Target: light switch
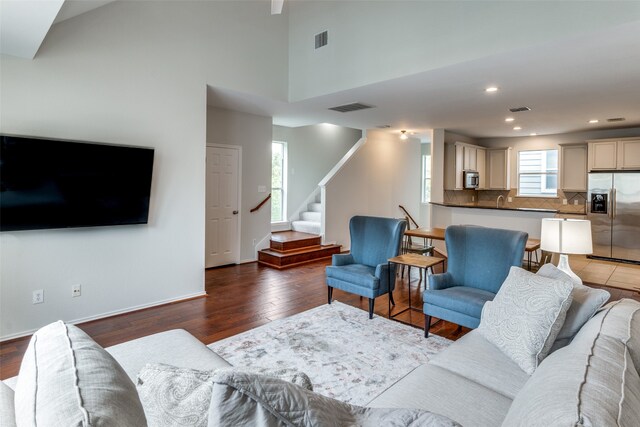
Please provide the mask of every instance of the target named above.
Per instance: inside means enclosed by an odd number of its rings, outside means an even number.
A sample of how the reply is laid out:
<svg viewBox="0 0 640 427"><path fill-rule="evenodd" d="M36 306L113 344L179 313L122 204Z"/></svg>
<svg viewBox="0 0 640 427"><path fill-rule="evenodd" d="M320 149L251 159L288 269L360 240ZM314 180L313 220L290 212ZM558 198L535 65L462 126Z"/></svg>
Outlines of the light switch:
<svg viewBox="0 0 640 427"><path fill-rule="evenodd" d="M266 191L266 186L262 185L259 185L258 188L258 193L265 193Z"/></svg>

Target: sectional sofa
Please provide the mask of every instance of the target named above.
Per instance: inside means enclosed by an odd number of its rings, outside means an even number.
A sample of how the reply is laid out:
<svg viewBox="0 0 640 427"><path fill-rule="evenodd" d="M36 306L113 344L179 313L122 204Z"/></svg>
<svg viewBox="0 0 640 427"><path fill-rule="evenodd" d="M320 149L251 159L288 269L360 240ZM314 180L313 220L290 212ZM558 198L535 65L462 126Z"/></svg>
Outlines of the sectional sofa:
<svg viewBox="0 0 640 427"><path fill-rule="evenodd" d="M427 363L415 369L370 402L369 408L415 408L442 415L450 419L423 418L415 411L403 416L406 425L521 426L639 426L640 419L640 302L625 299L607 304L581 328L570 344L552 353L529 375L476 330L466 335ZM4 427L14 426L17 415L19 425L66 425L44 421L47 416L58 415L64 408L67 391L76 406L96 404L86 392L88 382L110 382L109 406L119 411L122 417L128 417L139 408L120 400L120 394L137 392L121 384L134 382L146 363L158 363L206 371L230 367L228 363L184 330L172 330L110 347L105 350L118 362L106 372L76 358L76 365L67 374L54 373L47 365L54 356L44 335L31 342L19 375L23 390L14 394L18 377L0 383L0 424ZM288 418L273 413L274 407L254 397L250 400L252 408L241 416L257 417L244 425L341 425L348 422L360 425L402 425L388 418L367 418L362 421L348 421L342 414L343 406L333 407L310 392L293 390L294 399L286 399L286 390L278 396L279 384L249 384L245 377L243 386L236 386L243 396L231 394L213 405L235 405L217 419L228 419L248 404L247 395L270 387L280 406L300 404L316 410ZM101 350L74 332L59 337L56 345L73 346L73 352ZM64 374L69 376L68 384L45 396L35 397L34 389L40 381L65 381ZM72 409L62 420L72 420ZM80 423L67 425L95 425L89 421L85 424ZM115 375L114 379L104 379L108 375ZM244 424L236 420L228 424ZM57 377L46 379L48 373Z"/></svg>

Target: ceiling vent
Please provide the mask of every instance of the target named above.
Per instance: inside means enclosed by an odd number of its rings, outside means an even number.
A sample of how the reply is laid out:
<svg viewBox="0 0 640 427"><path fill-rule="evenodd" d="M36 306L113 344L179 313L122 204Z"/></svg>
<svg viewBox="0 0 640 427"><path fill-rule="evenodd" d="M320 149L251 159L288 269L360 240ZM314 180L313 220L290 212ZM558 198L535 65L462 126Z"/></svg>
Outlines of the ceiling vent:
<svg viewBox="0 0 640 427"><path fill-rule="evenodd" d="M387 124L385 125L378 125L375 127L382 129L392 128L390 127L392 126Z"/></svg>
<svg viewBox="0 0 640 427"><path fill-rule="evenodd" d="M607 122L619 122L627 120L623 117L617 117L615 118L611 118L607 119Z"/></svg>
<svg viewBox="0 0 640 427"><path fill-rule="evenodd" d="M315 49L317 49L324 46L328 44L328 31L325 31L315 35Z"/></svg>
<svg viewBox="0 0 640 427"><path fill-rule="evenodd" d="M357 103L352 103L334 107L329 108L329 110L337 111L343 113L361 110L366 109L373 108L373 106L360 103L355 102Z"/></svg>
<svg viewBox="0 0 640 427"><path fill-rule="evenodd" d="M516 107L515 108L511 108L508 110L515 113L516 112L532 111L531 110L531 108L527 107Z"/></svg>

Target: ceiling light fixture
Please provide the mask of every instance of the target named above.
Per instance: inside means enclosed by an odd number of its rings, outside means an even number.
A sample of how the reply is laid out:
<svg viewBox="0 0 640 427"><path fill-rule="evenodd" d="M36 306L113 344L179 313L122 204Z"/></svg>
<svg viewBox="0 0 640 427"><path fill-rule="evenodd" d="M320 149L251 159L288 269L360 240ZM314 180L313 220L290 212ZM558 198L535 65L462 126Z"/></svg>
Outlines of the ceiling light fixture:
<svg viewBox="0 0 640 427"><path fill-rule="evenodd" d="M507 117L506 119L505 117L505 122L513 122L515 119L512 117Z"/></svg>
<svg viewBox="0 0 640 427"><path fill-rule="evenodd" d="M494 86L490 86L490 87L485 88L485 92L488 93L493 93L498 91L498 87Z"/></svg>
<svg viewBox="0 0 640 427"><path fill-rule="evenodd" d="M512 129L515 130L520 130L523 128L519 126L516 126Z"/></svg>
<svg viewBox="0 0 640 427"><path fill-rule="evenodd" d="M408 136L406 134L407 131L405 130L401 130L401 132L400 139L404 140L408 139Z"/></svg>
<svg viewBox="0 0 640 427"><path fill-rule="evenodd" d="M593 124L597 123L600 121L597 119L592 119L588 121L588 123Z"/></svg>

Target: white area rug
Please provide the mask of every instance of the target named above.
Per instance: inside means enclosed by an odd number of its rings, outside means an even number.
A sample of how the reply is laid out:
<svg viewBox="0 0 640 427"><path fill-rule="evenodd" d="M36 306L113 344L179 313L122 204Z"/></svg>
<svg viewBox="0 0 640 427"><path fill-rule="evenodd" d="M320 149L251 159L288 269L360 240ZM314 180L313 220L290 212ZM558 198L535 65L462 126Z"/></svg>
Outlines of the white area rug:
<svg viewBox="0 0 640 427"><path fill-rule="evenodd" d="M291 317L280 319L241 334L213 343L208 346L233 365L240 367L251 367L294 368L306 373L312 381L316 392L356 405L365 405L376 396L416 367L427 362L429 358L450 345L450 340L433 335L425 339L421 330L378 316L369 321L367 312L335 301L331 306L326 304Z"/></svg>

